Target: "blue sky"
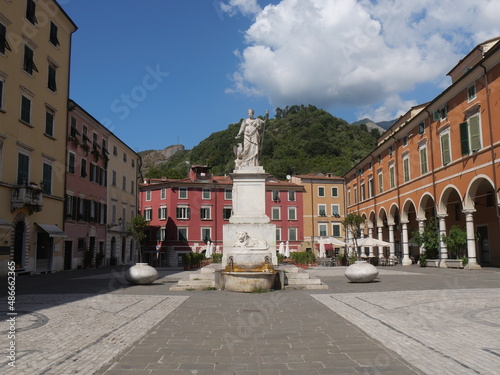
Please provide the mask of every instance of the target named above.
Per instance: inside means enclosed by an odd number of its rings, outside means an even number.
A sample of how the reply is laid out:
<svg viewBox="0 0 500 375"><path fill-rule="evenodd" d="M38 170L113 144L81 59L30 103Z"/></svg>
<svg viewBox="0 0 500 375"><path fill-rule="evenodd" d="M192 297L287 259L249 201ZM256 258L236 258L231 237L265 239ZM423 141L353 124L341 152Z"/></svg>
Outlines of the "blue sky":
<svg viewBox="0 0 500 375"><path fill-rule="evenodd" d="M500 14L500 7L494 0L476 0L472 6L468 0L453 0L408 2L401 0L222 0L122 0L96 1L60 0L61 5L79 28L73 35L70 97L135 150L160 149L179 143L190 149L210 135L245 117L248 108L253 108L257 115L263 115L268 108L272 117L276 107L297 104L312 104L350 122L366 116L378 121L391 119L407 111L411 106L431 100L449 84L446 73L478 43L500 35L498 23L494 16Z"/></svg>

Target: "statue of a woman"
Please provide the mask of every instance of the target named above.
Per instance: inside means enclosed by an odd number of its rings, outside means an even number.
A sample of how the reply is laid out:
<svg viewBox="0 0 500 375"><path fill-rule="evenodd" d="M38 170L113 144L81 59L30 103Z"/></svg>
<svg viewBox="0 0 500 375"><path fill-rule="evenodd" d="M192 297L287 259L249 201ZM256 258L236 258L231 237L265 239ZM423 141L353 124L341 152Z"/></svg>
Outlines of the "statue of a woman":
<svg viewBox="0 0 500 375"><path fill-rule="evenodd" d="M236 156L235 165L236 163L236 170L243 166L259 166L259 146L260 136L259 131L265 123L265 120L254 118L254 111L251 109L248 110L248 118L243 120L241 124L240 129L236 138L237 140L243 133L244 137L243 145L239 144L234 149ZM266 120L268 115L268 111L266 111Z"/></svg>

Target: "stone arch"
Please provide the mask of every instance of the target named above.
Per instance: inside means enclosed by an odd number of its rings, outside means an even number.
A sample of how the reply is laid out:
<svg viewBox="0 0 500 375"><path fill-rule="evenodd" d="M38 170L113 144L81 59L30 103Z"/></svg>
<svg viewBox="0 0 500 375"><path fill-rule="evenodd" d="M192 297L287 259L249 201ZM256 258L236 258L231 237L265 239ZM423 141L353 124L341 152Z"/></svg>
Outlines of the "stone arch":
<svg viewBox="0 0 500 375"><path fill-rule="evenodd" d="M387 223L389 219L388 220L388 215L386 209L383 207L381 207L378 214L377 221L377 226L384 226L384 217L385 219L385 223Z"/></svg>
<svg viewBox="0 0 500 375"><path fill-rule="evenodd" d="M430 193L426 192L422 196L418 205L417 212L417 220L425 220L427 217L427 213L430 207L434 211L435 209L436 204L435 199ZM434 212L433 213L432 211L432 216L434 216Z"/></svg>
<svg viewBox="0 0 500 375"><path fill-rule="evenodd" d="M393 203L390 208L388 218L388 224L392 225L396 225L399 224L399 220L400 213L399 206L395 203Z"/></svg>
<svg viewBox="0 0 500 375"><path fill-rule="evenodd" d="M498 201L498 193L493 190L495 185L493 182L488 176L484 175L478 175L472 179L468 186L467 191L464 198L464 209L471 210L475 209L475 198L479 195L483 195L493 191L495 199L495 203L499 202Z"/></svg>
<svg viewBox="0 0 500 375"><path fill-rule="evenodd" d="M412 207L416 212L416 206L411 198L407 198L409 199L406 199L403 205L401 212L401 220L407 221L409 220L409 216L410 210Z"/></svg>
<svg viewBox="0 0 500 375"><path fill-rule="evenodd" d="M462 195L460 194L460 190L454 185L449 184L445 187L442 192L439 200L437 203L437 215L446 215L448 212L447 206L449 203L451 198L456 194L458 199L460 200L460 203L463 207Z"/></svg>
<svg viewBox="0 0 500 375"><path fill-rule="evenodd" d="M373 228L376 224L376 216L375 211L371 210L368 216L367 223L367 227L369 228Z"/></svg>

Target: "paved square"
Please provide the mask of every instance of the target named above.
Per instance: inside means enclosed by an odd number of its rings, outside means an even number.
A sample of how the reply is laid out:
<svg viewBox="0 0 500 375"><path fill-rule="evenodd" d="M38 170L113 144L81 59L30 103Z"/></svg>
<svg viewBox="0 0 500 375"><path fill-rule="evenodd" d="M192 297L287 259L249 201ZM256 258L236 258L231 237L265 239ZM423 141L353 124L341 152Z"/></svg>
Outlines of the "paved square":
<svg viewBox="0 0 500 375"><path fill-rule="evenodd" d="M373 338L400 355L408 362L429 375L436 374L448 374L452 375L465 374L500 374L500 289L471 289L400 291L369 293L317 294L311 296L355 325Z"/></svg>
<svg viewBox="0 0 500 375"><path fill-rule="evenodd" d="M183 296L121 295L113 294L99 295L65 294L40 294L36 295L22 295L17 298L16 309L18 313L16 321L16 347L17 355L16 368L8 367L6 361L0 362L0 370L3 374L30 375L40 374L53 375L93 374L104 365L109 363L121 352L142 337L189 297ZM5 319L0 326L2 338L6 338L8 327Z"/></svg>

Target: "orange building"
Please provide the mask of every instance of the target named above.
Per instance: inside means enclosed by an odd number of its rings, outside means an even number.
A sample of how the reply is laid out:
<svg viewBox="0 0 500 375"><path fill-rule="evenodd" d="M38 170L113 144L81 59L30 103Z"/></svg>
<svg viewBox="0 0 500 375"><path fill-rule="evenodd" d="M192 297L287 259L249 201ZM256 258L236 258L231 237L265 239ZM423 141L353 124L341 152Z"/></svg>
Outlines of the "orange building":
<svg viewBox="0 0 500 375"><path fill-rule="evenodd" d="M454 225L466 230L468 268L479 268L483 265L500 266L500 231L499 225L500 211L498 195L500 188L499 167L497 156L500 145L500 49L499 37L478 45L448 73L453 83L431 102L412 108L381 136L375 149L363 160L345 174L348 212L357 212L366 218L364 232L371 231L373 236L391 243L389 249L374 253L382 257L400 257L404 265L411 265L423 252L412 239L415 231L423 231L432 216L436 220L439 236L439 258L428 260L428 265L444 267L452 266L451 255L443 238Z"/></svg>
<svg viewBox="0 0 500 375"><path fill-rule="evenodd" d="M340 240L344 240L344 228L342 224L345 215L344 190L344 178L318 173L314 174L291 176L291 182L303 186L305 190L303 199L304 225L304 241L301 246L303 251L314 249L315 254L319 255L318 246L318 240L332 237ZM327 245L327 254L331 257L334 248Z"/></svg>

